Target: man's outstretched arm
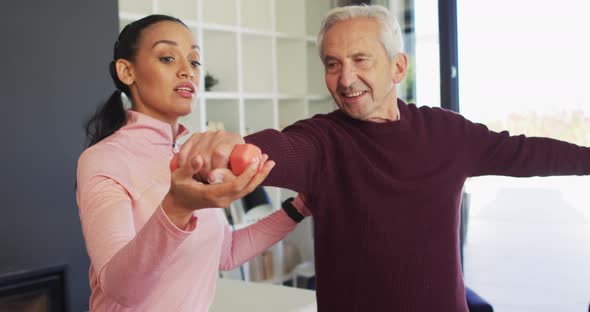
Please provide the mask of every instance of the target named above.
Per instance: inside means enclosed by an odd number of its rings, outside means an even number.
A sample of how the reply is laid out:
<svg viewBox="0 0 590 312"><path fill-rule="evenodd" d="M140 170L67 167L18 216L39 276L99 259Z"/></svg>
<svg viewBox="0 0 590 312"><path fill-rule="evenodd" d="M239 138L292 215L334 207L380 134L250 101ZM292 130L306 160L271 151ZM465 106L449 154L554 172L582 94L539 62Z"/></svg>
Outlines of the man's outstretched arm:
<svg viewBox="0 0 590 312"><path fill-rule="evenodd" d="M225 131L205 132L192 135L183 145L179 153L179 160L180 166L187 159L199 155L203 158L204 163L196 178L202 181L214 181L215 168L228 168L229 157L235 145L246 142L258 146L264 153L269 155L269 159L274 160L276 164L272 172L263 183L263 185L281 187L303 192L311 192L314 188L314 183L324 160L317 138L302 124L289 127L282 132L271 129L261 131L243 138L237 134Z"/></svg>

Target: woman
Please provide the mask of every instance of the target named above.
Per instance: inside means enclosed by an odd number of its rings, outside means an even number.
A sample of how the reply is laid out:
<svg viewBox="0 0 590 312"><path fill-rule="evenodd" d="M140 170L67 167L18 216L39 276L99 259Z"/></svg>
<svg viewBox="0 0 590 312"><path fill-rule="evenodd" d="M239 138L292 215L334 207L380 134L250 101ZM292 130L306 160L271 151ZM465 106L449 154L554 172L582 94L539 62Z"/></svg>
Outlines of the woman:
<svg viewBox="0 0 590 312"><path fill-rule="evenodd" d="M110 65L110 72L117 89L86 126L90 145L78 159L77 198L84 237L90 259L91 311L207 311L213 299L218 271L235 268L283 238L297 223L281 210L247 228L232 233L221 209L207 207L227 207L233 201L249 193L268 175L274 164L265 154L261 165L255 162L237 178L226 169L220 178L212 184L201 183L193 178L204 164L200 156L181 161L181 166L171 174L169 166L178 138L187 134L187 130L178 123L178 118L190 113L199 82L199 49L190 30L178 19L162 15L152 15L132 23L123 29L114 47L114 59ZM121 91L132 101L132 109L125 111L121 101Z"/></svg>

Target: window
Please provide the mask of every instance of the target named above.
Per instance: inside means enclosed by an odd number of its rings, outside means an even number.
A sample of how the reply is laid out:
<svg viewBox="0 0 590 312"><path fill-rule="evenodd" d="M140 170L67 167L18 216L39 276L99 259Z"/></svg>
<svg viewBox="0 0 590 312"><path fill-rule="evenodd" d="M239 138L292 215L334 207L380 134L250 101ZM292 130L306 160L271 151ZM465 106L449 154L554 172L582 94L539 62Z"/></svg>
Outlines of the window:
<svg viewBox="0 0 590 312"><path fill-rule="evenodd" d="M571 0L549 3L534 1L486 1L458 0L459 88L461 113L470 120L480 122L495 130L508 130L513 134L551 137L590 147L590 94L588 90L590 67L590 45L587 39L590 34L590 23L585 14L590 6L587 1ZM586 311L590 297L590 243L590 197L588 193L589 177L516 178L494 177L469 179L465 189L471 194L470 220L465 255L465 282L488 299L498 311Z"/></svg>

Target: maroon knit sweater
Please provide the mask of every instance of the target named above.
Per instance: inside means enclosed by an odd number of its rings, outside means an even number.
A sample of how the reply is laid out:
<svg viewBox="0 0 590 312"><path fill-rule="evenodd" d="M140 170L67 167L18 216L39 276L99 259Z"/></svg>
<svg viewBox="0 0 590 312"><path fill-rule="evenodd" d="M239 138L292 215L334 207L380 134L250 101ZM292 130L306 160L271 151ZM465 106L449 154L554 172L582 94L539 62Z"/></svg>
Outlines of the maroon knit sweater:
<svg viewBox="0 0 590 312"><path fill-rule="evenodd" d="M281 131L267 130L246 137L246 141L257 145L278 163L264 183L306 193L314 224L318 310L323 311L441 311L468 312L461 270L458 236L460 198L466 177L483 175L536 176L590 174L590 149L546 138L529 138L490 131L484 125L472 123L460 115L439 108L419 107L398 101L401 119L395 122L377 123L356 120L338 111L297 122Z"/></svg>

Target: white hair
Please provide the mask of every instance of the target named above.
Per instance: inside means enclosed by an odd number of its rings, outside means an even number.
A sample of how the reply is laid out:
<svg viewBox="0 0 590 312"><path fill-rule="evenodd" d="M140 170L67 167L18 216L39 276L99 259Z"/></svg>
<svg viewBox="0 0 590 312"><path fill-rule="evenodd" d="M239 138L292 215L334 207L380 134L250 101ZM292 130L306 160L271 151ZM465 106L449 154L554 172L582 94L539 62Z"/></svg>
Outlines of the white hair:
<svg viewBox="0 0 590 312"><path fill-rule="evenodd" d="M322 52L322 48L324 36L328 29L338 22L354 18L365 17L374 19L381 27L380 38L389 58L392 59L399 53L403 51L403 40L401 28L395 16L385 7L378 5L370 5L362 4L335 8L329 11L323 19L317 41L320 57L323 58Z"/></svg>

